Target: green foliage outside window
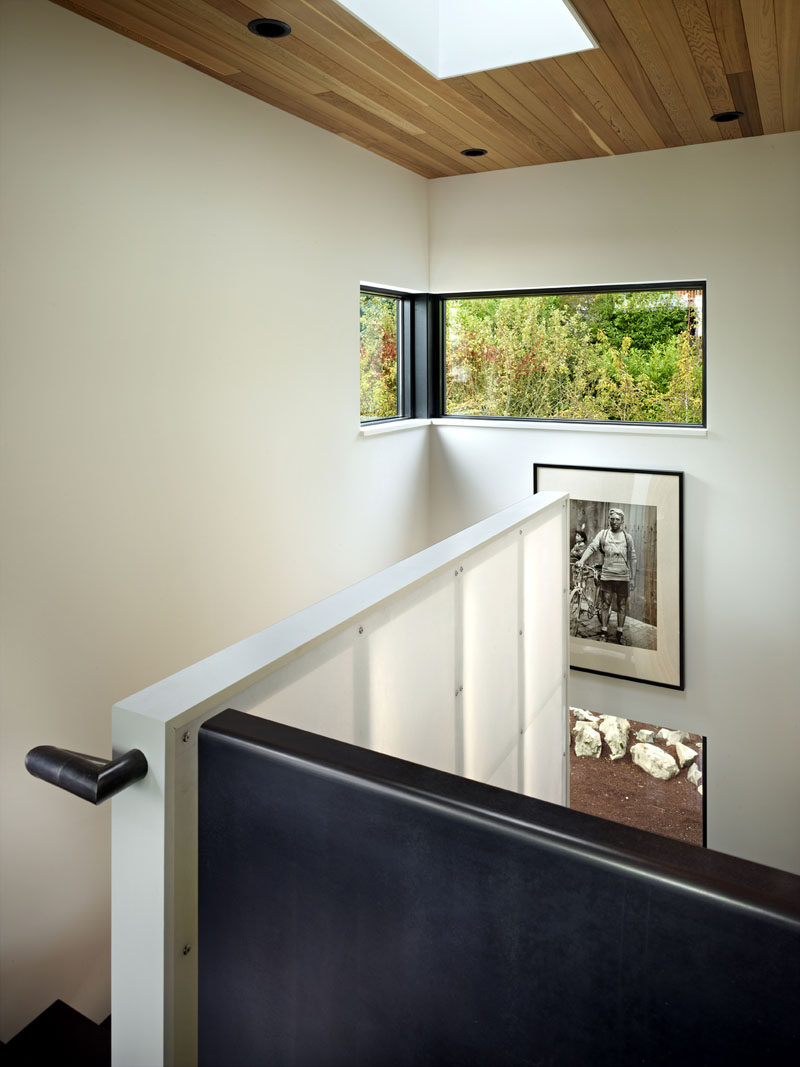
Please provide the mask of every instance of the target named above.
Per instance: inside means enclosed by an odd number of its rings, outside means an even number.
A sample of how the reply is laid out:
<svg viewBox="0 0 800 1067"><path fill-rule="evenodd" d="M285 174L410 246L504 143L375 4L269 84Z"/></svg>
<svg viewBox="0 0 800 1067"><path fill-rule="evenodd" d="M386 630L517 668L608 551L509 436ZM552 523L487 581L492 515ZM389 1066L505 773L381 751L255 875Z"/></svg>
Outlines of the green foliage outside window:
<svg viewBox="0 0 800 1067"><path fill-rule="evenodd" d="M702 423L703 372L699 294L669 290L456 299L446 301L446 413L450 415L698 424Z"/></svg>
<svg viewBox="0 0 800 1067"><path fill-rule="evenodd" d="M398 391L398 301L395 297L362 292L360 306L360 408L362 421L395 417L399 416Z"/></svg>

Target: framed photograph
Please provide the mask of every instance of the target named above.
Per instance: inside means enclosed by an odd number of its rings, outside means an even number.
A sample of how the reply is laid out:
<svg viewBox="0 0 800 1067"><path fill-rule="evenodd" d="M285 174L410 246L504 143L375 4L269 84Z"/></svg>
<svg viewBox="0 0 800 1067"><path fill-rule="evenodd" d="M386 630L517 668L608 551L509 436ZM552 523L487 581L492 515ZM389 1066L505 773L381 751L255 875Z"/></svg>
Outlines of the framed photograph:
<svg viewBox="0 0 800 1067"><path fill-rule="evenodd" d="M570 660L571 668L682 690L684 686L682 583L682 472L672 472L534 464L534 492L548 490L564 491L570 494L569 589Z"/></svg>

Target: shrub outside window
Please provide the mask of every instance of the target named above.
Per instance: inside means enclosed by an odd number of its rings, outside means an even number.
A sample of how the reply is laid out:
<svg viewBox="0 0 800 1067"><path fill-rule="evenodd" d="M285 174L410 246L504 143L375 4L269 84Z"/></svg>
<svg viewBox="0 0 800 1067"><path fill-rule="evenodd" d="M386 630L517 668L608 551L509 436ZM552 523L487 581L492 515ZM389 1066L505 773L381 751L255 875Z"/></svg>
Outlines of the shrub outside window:
<svg viewBox="0 0 800 1067"><path fill-rule="evenodd" d="M689 282L654 287L487 294L443 297L444 371L444 413L449 416L705 426L704 331L705 284Z"/></svg>
<svg viewBox="0 0 800 1067"><path fill-rule="evenodd" d="M403 417L404 411L400 354L402 350L402 331L401 298L393 294L362 290L360 296L360 403L361 421L365 422Z"/></svg>

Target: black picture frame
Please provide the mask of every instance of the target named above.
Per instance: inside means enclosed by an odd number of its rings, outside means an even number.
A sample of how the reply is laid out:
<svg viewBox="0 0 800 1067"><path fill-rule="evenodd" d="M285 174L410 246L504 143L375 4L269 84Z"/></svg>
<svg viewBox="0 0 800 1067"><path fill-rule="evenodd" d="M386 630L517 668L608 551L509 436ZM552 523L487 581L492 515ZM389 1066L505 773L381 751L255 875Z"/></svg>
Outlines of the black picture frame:
<svg viewBox="0 0 800 1067"><path fill-rule="evenodd" d="M685 689L683 605L683 473L674 471L592 467L534 463L533 493L544 490L564 491L570 494L568 565L568 599L570 668L677 690ZM606 549L616 541L631 565L635 554L634 577L624 598L620 585L608 585L610 561L605 578L601 578L603 563L614 554ZM608 512L614 508L625 513L624 525L609 538ZM611 596L611 609L603 620L604 599ZM595 551L587 556L586 549L594 543ZM582 556L583 570L574 566ZM578 532L585 536L582 549ZM603 621L608 625L604 640ZM624 544L618 537L625 533Z"/></svg>

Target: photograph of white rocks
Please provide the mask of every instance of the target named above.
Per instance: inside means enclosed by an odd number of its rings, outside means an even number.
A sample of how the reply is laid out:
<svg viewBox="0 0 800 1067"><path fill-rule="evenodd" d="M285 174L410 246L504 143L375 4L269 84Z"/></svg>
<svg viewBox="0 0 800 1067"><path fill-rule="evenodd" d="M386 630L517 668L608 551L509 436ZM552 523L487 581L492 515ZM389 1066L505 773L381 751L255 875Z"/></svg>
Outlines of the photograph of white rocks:
<svg viewBox="0 0 800 1067"><path fill-rule="evenodd" d="M700 735L651 723L630 720L591 709L572 707L570 711L570 808L698 845L705 844L704 826L703 771L706 740Z"/></svg>

